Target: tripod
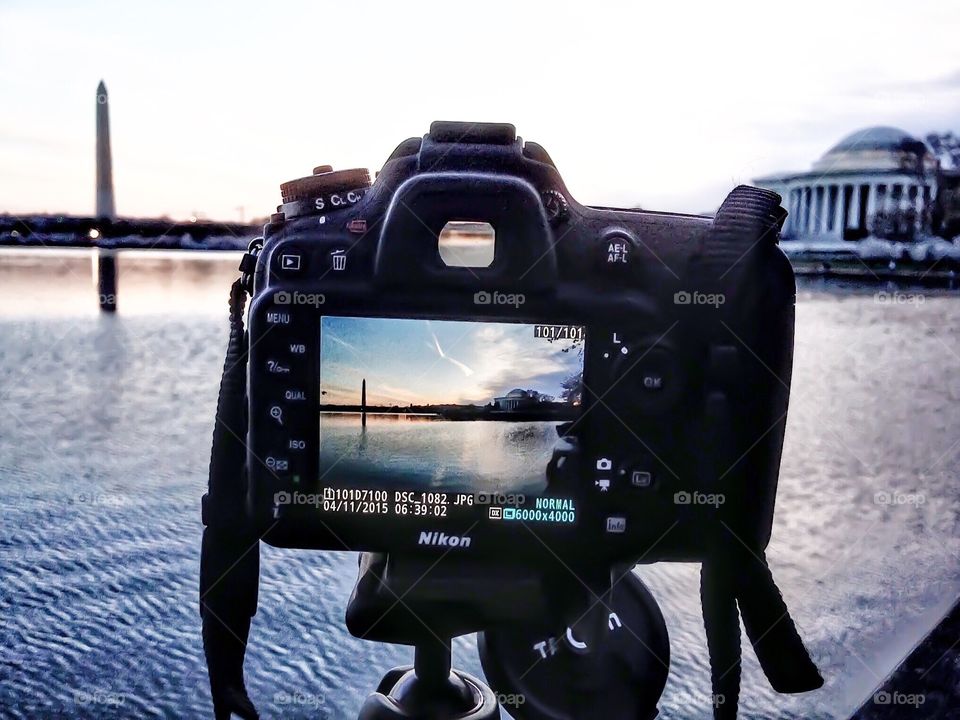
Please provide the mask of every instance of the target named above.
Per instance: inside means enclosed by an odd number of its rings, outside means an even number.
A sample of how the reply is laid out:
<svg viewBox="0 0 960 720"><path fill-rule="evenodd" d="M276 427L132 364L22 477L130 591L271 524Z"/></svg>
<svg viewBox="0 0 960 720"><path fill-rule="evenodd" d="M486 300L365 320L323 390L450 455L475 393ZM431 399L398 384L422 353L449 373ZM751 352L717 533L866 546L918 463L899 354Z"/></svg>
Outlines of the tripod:
<svg viewBox="0 0 960 720"><path fill-rule="evenodd" d="M416 645L414 665L391 669L383 678L375 691L365 700L357 720L493 720L501 717L497 700L492 690L478 679L464 672L451 669L451 657L450 640L436 640Z"/></svg>
<svg viewBox="0 0 960 720"><path fill-rule="evenodd" d="M414 665L395 668L387 672L360 709L359 720L491 720L502 717L494 693L483 681L451 667L451 638L490 627L505 618L519 620L541 594L539 584L529 572L509 567L491 568L487 565L454 558L438 561L365 553L360 556L358 579L347 608L346 625L353 636L374 641L414 645Z"/></svg>
<svg viewBox="0 0 960 720"><path fill-rule="evenodd" d="M348 606L346 621L351 634L368 640L414 645L414 665L390 669L364 703L357 720L493 720L501 717L497 698L523 698L523 707L512 710L518 718L544 720L605 716L609 718L653 718L656 714L656 705L665 684L669 657L669 642L660 609L641 581L631 573L616 595L604 595L604 601L586 602L573 588L524 569L466 562L429 564L409 558L364 553L357 582ZM450 638L480 630L479 647L484 671L500 695L474 676L451 668ZM599 573L596 588L602 587L606 573Z"/></svg>

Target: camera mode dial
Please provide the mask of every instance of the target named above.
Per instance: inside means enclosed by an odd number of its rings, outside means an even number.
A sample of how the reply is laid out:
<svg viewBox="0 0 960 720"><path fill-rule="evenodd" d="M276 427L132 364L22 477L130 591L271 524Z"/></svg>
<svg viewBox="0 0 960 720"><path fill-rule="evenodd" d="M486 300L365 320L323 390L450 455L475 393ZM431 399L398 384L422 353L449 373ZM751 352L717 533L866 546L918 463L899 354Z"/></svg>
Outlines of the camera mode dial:
<svg viewBox="0 0 960 720"><path fill-rule="evenodd" d="M363 168L348 169L335 171L328 165L322 165L315 168L312 175L295 179L281 184L282 203L310 200L314 198L355 192L358 197L362 195L362 191L371 186L370 170Z"/></svg>

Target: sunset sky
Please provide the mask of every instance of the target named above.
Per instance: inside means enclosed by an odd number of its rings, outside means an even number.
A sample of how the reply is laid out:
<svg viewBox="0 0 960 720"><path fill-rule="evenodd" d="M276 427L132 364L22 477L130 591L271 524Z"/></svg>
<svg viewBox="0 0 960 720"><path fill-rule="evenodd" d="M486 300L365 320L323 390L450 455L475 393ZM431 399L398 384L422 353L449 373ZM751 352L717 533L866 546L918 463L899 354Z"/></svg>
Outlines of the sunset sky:
<svg viewBox="0 0 960 720"><path fill-rule="evenodd" d="M575 197L584 202L697 212L714 209L733 185L776 170L805 169L838 139L865 125L894 125L916 134L960 128L960 14L955 3L942 0L672 3L487 1L470 13L470 22L446 23L446 2L235 3L209 4L176 0L159 4L7 0L0 5L0 98L0 213L93 211L95 90L102 77L109 88L117 210L120 215L187 217L195 212L220 220L267 216L279 201L278 185L319 165L379 167L399 141L425 132L432 119L508 121L549 150Z"/></svg>
<svg viewBox="0 0 960 720"><path fill-rule="evenodd" d="M557 397L561 394L561 381L582 369L582 361L577 351L561 352L571 344L534 339L533 326L521 324L325 317L321 325L321 390L325 392L321 402L329 404L359 404L362 379L367 379L367 402L373 405L444 404L485 404L515 388L530 389Z"/></svg>

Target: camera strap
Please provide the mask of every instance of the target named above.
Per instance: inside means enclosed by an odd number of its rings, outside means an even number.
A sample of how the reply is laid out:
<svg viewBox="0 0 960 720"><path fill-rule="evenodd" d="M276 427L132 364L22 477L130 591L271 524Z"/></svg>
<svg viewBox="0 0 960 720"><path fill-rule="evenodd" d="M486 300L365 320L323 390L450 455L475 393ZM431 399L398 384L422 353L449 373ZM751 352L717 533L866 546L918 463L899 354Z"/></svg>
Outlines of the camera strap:
<svg viewBox="0 0 960 720"><path fill-rule="evenodd" d="M256 611L259 579L259 537L245 521L246 401L247 350L243 316L247 293L245 277L233 282L230 294L230 332L219 393L209 472L208 491L202 498L202 519L204 526L201 549L199 596L203 642L216 720L229 720L232 713L246 720L258 719L258 714L247 693L243 677L243 664L251 620ZM249 252L240 266L242 271L251 265Z"/></svg>
<svg viewBox="0 0 960 720"><path fill-rule="evenodd" d="M741 670L740 617L765 675L775 690L782 693L806 692L820 687L824 681L803 644L769 568L764 551L749 538L740 538L735 521L720 509L716 517L714 552L701 566L701 599L711 670L714 713L715 720L732 720L737 714ZM752 328L742 321L744 307L761 301L749 272L757 255L776 241L786 215L775 192L740 185L730 193L715 216L713 227L690 269L697 284L709 292L728 292L732 287L736 299L721 306L715 316L698 327L710 346L707 375L705 444L703 475L710 482L728 473L738 464L731 396L746 389L733 387L742 373L730 371L736 363L737 349L731 345L731 330L740 338L751 338ZM747 478L743 477L733 483L736 491L745 489ZM739 496L727 505L737 505L748 500Z"/></svg>

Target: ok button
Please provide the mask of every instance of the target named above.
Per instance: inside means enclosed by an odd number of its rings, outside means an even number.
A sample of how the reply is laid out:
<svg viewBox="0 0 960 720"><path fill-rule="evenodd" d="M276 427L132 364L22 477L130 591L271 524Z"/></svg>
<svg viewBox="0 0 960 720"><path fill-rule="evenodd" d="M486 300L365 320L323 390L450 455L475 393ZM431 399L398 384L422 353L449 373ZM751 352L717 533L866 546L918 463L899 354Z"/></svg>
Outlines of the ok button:
<svg viewBox="0 0 960 720"><path fill-rule="evenodd" d="M626 386L636 399L634 405L640 413L658 413L668 409L677 398L681 391L675 357L667 350L659 347L647 350L637 349L624 359L627 363L632 362L636 363L627 371ZM635 356L641 357L638 361Z"/></svg>
<svg viewBox="0 0 960 720"><path fill-rule="evenodd" d="M658 391L663 389L664 385L664 378L663 374L656 372L651 372L643 375L641 379L641 384L643 389L649 391Z"/></svg>

